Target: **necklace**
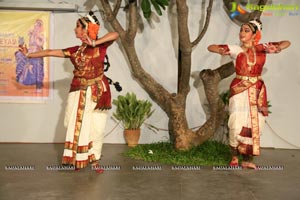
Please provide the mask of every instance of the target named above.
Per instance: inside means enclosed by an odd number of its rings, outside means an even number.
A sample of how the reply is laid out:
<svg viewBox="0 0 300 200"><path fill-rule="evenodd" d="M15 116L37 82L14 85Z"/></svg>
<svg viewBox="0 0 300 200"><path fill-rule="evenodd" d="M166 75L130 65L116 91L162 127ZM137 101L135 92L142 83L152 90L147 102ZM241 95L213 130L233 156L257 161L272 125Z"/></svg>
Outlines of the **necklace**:
<svg viewBox="0 0 300 200"><path fill-rule="evenodd" d="M86 59L86 55L83 54L84 50L86 49L87 45L81 45L78 49L75 54L75 62L78 66L83 67L85 64Z"/></svg>
<svg viewBox="0 0 300 200"><path fill-rule="evenodd" d="M247 65L250 67L254 66L256 63L256 52L254 48L252 47L251 49L253 53L253 62L250 62L249 56L247 52L248 51L244 52L246 56L247 61Z"/></svg>

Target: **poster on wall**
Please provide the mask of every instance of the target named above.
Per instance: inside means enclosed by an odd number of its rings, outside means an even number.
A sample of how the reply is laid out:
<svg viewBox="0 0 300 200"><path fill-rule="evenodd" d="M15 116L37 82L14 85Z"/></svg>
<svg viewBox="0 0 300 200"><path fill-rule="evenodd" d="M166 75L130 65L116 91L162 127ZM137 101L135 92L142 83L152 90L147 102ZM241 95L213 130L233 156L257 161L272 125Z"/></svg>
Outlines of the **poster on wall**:
<svg viewBox="0 0 300 200"><path fill-rule="evenodd" d="M50 99L51 93L50 75L49 58L27 58L23 53L19 51L19 47L26 45L29 53L39 51L48 48L50 27L49 23L50 19L50 12L6 11L0 11L0 90L0 102L21 103L43 103Z"/></svg>

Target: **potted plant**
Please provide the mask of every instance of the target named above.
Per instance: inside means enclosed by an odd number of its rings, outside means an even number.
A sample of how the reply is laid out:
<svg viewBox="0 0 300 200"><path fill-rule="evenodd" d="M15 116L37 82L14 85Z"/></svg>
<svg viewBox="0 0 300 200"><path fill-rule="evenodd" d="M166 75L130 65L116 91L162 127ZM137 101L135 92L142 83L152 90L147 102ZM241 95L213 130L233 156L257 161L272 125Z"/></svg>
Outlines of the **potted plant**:
<svg viewBox="0 0 300 200"><path fill-rule="evenodd" d="M128 146L133 147L137 145L139 140L140 134L140 128L144 121L151 116L154 111L155 110L151 110L152 105L150 101L146 100L139 100L137 99L135 94L133 93L128 93L124 96L120 95L115 99L114 99L112 104L116 106L116 110L113 114L114 119L115 118L123 124L124 130L124 137L128 145Z"/></svg>

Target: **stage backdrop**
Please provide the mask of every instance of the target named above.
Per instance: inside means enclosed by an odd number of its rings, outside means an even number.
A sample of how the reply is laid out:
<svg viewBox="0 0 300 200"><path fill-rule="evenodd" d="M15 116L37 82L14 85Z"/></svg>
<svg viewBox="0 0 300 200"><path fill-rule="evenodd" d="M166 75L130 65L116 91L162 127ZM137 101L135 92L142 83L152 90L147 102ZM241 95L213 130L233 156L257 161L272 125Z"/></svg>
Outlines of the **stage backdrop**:
<svg viewBox="0 0 300 200"><path fill-rule="evenodd" d="M299 55L300 49L299 43L300 27L298 26L300 17L296 11L292 13L280 11L280 12L269 11L261 17L263 28L262 42L277 41L287 39L291 41L291 47L279 54L269 55L266 62L263 77L267 87L269 99L272 105L271 109L272 113L267 120L269 125L264 128L261 144L265 147L286 148L300 148L298 129L300 108L300 59ZM53 100L46 104L0 104L1 115L0 124L0 142L63 142L65 138L65 128L63 127L64 111L73 69L72 65L68 59L56 58L50 58L54 71L54 81ZM223 8L223 1L214 1L211 19L207 32L201 42L194 49L192 56L192 68L190 85L191 89L187 101L187 112L189 126L194 127L204 124L206 119L205 106L206 101L204 96L203 85L198 76L200 71L204 69L214 69L224 63L229 61L229 58L207 52L208 44L239 44L238 36L240 27L231 21ZM178 42L176 32L177 28L173 17L176 13L176 7L172 7L163 13L163 16L158 18L150 24L144 19L140 20L145 27L137 34L135 43L138 55L142 64L148 72L171 92L176 92L177 65L176 50ZM122 52L122 48L117 42L108 48L111 66L107 74L110 78L121 83L123 90L120 94L111 87L113 98L128 92L135 92L139 98L152 101L142 88L131 76L126 58ZM76 21L79 17L77 13L53 13L53 43L52 48L63 48L80 44L79 40L74 37L74 30ZM198 0L189 0L189 27L191 34L191 40L195 39L205 17L205 9L207 5ZM109 118L105 132L105 143L124 143L123 130L119 125L115 129L116 123ZM161 130L156 134L143 127L140 143L148 143L168 140L168 131ZM164 112L153 102L154 114L147 122L160 128L167 129L168 125L168 119ZM110 28L105 23L97 12L101 25L99 36L103 36ZM227 90L233 77L233 75L220 83L220 92ZM89 4L97 1L83 1L87 7L80 5L80 10L98 9L97 5ZM118 16L125 27L126 13L121 9ZM286 0L286 4L299 4L298 0ZM273 0L272 4L279 4L283 2ZM115 106L110 112L114 112Z"/></svg>
<svg viewBox="0 0 300 200"><path fill-rule="evenodd" d="M18 50L19 46L27 46L29 52L33 52L48 48L49 46L49 24L50 12L22 12L1 11L0 14L0 63L0 101L3 102L23 103L28 102L43 102L50 97L49 70L49 58L27 58Z"/></svg>

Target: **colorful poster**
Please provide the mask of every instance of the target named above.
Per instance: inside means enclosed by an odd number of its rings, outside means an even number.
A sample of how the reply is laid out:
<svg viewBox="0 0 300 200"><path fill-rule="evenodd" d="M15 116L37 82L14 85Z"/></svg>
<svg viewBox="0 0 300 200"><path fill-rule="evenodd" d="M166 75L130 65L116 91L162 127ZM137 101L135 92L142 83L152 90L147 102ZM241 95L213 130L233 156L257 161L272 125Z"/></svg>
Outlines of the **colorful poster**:
<svg viewBox="0 0 300 200"><path fill-rule="evenodd" d="M49 44L50 14L49 12L6 11L0 11L0 91L0 102L14 102L18 103L37 102L44 102L50 98L50 81L49 58L27 58L24 54L19 51L19 46L26 45L29 53L47 49Z"/></svg>

